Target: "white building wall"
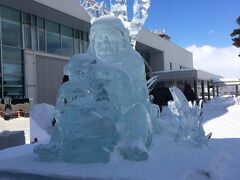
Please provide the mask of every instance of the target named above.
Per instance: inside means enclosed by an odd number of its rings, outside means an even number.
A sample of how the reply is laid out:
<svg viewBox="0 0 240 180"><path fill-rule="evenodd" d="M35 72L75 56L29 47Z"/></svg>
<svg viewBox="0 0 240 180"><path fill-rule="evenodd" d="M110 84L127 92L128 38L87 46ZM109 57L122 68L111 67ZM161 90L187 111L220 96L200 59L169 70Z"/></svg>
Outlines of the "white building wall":
<svg viewBox="0 0 240 180"><path fill-rule="evenodd" d="M80 3L76 0L33 0L37 2L53 8L55 9L63 12L70 15L83 20L87 22L90 22L90 18L91 19L87 12L82 8L81 9Z"/></svg>
<svg viewBox="0 0 240 180"><path fill-rule="evenodd" d="M55 105L56 101L57 93L63 77L63 68L64 66L68 61L70 59L65 57L43 53L36 52L25 50L24 53L25 62L24 60L25 87L25 96L29 98L33 104L42 103L44 102L50 104Z"/></svg>
<svg viewBox="0 0 240 180"><path fill-rule="evenodd" d="M143 29L140 32L137 40L141 43L159 50L163 51L164 63L164 70L170 70L170 63L171 61L173 70L181 69L180 68L180 66L183 66L189 68L193 68L193 57L192 53L186 50L159 36L147 30Z"/></svg>
<svg viewBox="0 0 240 180"><path fill-rule="evenodd" d="M150 54L150 60L149 64L153 72L159 71L163 71L164 69L164 61L163 52L154 52Z"/></svg>

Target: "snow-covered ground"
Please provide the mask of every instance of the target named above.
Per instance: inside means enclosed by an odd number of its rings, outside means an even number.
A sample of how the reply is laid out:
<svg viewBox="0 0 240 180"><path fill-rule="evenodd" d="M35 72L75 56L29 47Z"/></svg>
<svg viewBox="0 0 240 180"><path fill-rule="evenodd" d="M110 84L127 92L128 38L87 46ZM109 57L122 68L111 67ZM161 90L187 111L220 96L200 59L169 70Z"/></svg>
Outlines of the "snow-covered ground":
<svg viewBox="0 0 240 180"><path fill-rule="evenodd" d="M29 144L30 142L30 118L23 117L11 119L6 121L2 118L0 116L0 132L3 131L24 131L25 137L25 143Z"/></svg>
<svg viewBox="0 0 240 180"><path fill-rule="evenodd" d="M79 179L79 177L90 177L104 179L142 179L157 180L161 179L166 180L239 180L240 178L240 105L236 104L233 97L215 98L204 104L204 128L207 134L211 131L213 134L206 148L197 148L185 143L175 142L173 137L174 131L174 121L167 107L164 107L161 117L162 125L162 132L154 137L152 146L150 150L150 155L148 161L138 162L132 162L122 159L117 152L113 153L110 162L106 164L101 163L81 165L62 163L47 163L39 162L37 158L32 152L34 145L28 145L7 149L0 151L0 176L5 177L6 174L2 173L3 170L36 174L64 176L64 180L68 177ZM32 175L27 177L34 179L37 175ZM17 179L17 175L11 174L13 178Z"/></svg>

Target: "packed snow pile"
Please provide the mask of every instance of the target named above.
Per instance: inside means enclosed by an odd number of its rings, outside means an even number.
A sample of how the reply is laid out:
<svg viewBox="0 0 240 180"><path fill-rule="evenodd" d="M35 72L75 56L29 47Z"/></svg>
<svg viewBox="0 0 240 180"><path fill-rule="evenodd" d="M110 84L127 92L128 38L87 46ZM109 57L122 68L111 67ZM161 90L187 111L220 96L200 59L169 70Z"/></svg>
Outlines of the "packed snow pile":
<svg viewBox="0 0 240 180"><path fill-rule="evenodd" d="M44 103L40 104L38 104L33 106L30 111L30 138L32 143L36 137L38 141L42 141L49 140L51 134L53 129L54 111L54 106Z"/></svg>
<svg viewBox="0 0 240 180"><path fill-rule="evenodd" d="M97 163L85 165L79 165L63 163L44 163L38 161L32 151L34 145L21 146L0 151L0 177L3 170L23 172L33 174L32 177L37 177L35 174L54 176L58 175L71 178L86 177L105 179L147 179L156 180L160 179L175 180L237 180L240 176L240 138L240 105L236 104L233 98L217 98L203 104L203 126L206 133L213 133L212 137L209 141L207 147L203 148L197 148L185 143L174 141L174 135L177 128L174 118L167 107L164 107L161 116L161 134L155 136L149 153L149 159L142 162L132 162L121 158L117 152L112 153L110 162L105 164L101 163Z"/></svg>
<svg viewBox="0 0 240 180"><path fill-rule="evenodd" d="M54 106L44 103L40 104L34 105L30 111L30 115L32 119L34 119L37 124L49 134L51 134L52 128L52 123L54 116Z"/></svg>

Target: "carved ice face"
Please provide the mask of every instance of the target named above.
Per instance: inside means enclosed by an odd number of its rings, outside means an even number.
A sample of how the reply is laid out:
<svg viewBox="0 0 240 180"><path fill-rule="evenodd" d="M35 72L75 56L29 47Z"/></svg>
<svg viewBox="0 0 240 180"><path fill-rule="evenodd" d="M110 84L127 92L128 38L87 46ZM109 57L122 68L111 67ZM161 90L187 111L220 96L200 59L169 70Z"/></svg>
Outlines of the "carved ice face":
<svg viewBox="0 0 240 180"><path fill-rule="evenodd" d="M129 34L127 29L125 29L122 23L119 19L115 17L108 16L106 17L98 18L93 24L91 28L90 37L90 47L91 53L95 55L99 61L106 63L117 63L121 61L126 53L123 53L129 49L128 45L129 46L130 46L129 41Z"/></svg>
<svg viewBox="0 0 240 180"><path fill-rule="evenodd" d="M103 62L108 62L108 63L113 61L116 56L117 58L119 51L119 46L121 42L121 38L116 31L116 30L109 28L111 29L105 29L106 28L99 30L99 31L95 37L94 41L94 45L93 47L96 55L98 59L99 59Z"/></svg>

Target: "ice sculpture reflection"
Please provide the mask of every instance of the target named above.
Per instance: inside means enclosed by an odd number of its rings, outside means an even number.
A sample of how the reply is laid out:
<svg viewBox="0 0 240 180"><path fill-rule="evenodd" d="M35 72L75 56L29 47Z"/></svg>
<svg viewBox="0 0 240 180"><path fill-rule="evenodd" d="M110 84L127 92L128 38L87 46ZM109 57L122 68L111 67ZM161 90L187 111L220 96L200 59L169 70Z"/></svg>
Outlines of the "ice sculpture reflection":
<svg viewBox="0 0 240 180"><path fill-rule="evenodd" d="M110 154L114 148L126 159L138 161L147 159L148 155L147 150L151 144L152 136L152 126L150 114L151 104L148 99L148 91L145 76L145 66L142 58L131 46L129 42L129 34L127 29L125 29L122 23L118 18L110 16L105 16L96 19L91 28L90 33L90 43L88 51L84 54L74 55L69 62L64 68L64 73L69 76L69 81L65 83L60 87L58 100L56 107L56 114L57 126L49 144L36 146L34 150L43 161L62 161L76 163L107 162Z"/></svg>
<svg viewBox="0 0 240 180"><path fill-rule="evenodd" d="M188 102L181 90L174 86L170 88L169 89L173 97L174 101L170 101L168 102L168 106L178 123L178 128L176 138L176 140L187 142L200 147L204 146L207 144L208 140L211 136L211 133L206 136L204 130L202 126L202 122L203 118L202 113L201 102L197 105L195 101L192 105L192 102Z"/></svg>

